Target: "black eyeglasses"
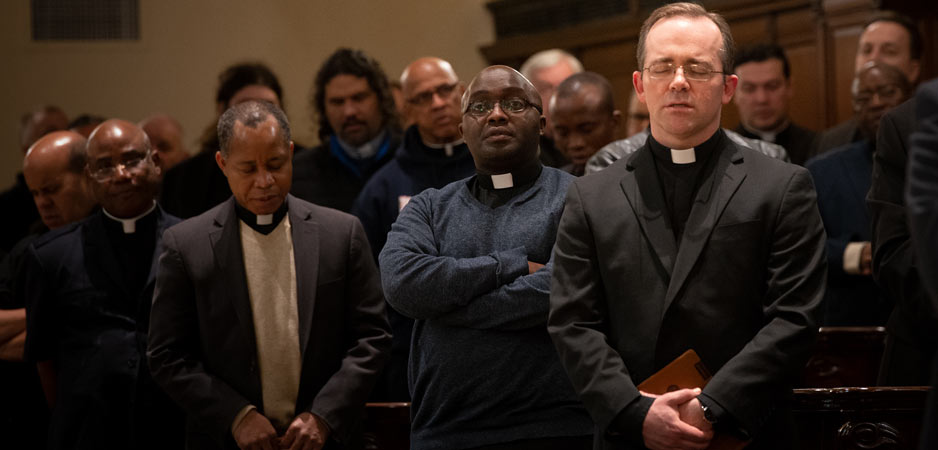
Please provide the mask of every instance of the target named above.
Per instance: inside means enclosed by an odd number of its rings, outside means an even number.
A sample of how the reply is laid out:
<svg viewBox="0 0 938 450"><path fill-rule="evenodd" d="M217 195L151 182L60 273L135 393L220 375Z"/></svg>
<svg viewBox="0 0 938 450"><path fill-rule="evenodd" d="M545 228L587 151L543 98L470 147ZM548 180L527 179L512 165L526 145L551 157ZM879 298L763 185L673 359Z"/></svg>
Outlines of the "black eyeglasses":
<svg viewBox="0 0 938 450"><path fill-rule="evenodd" d="M431 90L421 92L408 99L408 102L417 106L426 106L432 102L434 94L442 99L446 100L450 98L458 85L458 81L457 83L445 84L439 86Z"/></svg>
<svg viewBox="0 0 938 450"><path fill-rule="evenodd" d="M106 182L112 179L118 172L118 167L127 172L137 172L149 158L151 151L145 152L129 152L123 156L122 161L112 165L109 160L107 165L96 164L93 168L89 163L88 170L92 178L99 182Z"/></svg>
<svg viewBox="0 0 938 450"><path fill-rule="evenodd" d="M469 102L464 113L478 117L485 116L491 113L494 109L496 102L502 110L508 113L517 114L525 111L528 107L532 107L540 113L542 113L541 107L524 99L516 97L501 99L496 101L490 100L478 100Z"/></svg>
<svg viewBox="0 0 938 450"><path fill-rule="evenodd" d="M670 79L674 76L678 68L682 69L683 75L686 79L696 81L709 81L715 73L723 74L724 72L714 70L709 64L703 63L692 63L680 65L668 62L657 62L643 69L649 73L650 78L657 80Z"/></svg>

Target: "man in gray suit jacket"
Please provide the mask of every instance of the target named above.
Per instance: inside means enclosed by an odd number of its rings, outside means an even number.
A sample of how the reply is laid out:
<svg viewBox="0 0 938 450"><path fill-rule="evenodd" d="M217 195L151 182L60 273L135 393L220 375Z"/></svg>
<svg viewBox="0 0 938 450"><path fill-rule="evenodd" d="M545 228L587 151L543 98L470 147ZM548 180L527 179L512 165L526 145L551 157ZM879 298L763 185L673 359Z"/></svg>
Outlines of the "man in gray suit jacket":
<svg viewBox="0 0 938 450"><path fill-rule="evenodd" d="M267 102L248 102L230 108L219 120L220 151L215 158L227 178L234 198L165 232L152 309L148 354L154 378L188 414L187 448L317 449L352 443L353 431L391 342L378 275L363 229L355 217L289 197L292 153L289 126L282 111Z"/></svg>
<svg viewBox="0 0 938 450"><path fill-rule="evenodd" d="M655 10L642 27L638 49L639 70L632 75L638 98L649 106L652 132L643 148L599 173L575 180L569 191L556 242L548 329L575 387L597 425L596 448L706 448L716 432L753 440L754 448L790 447L786 405L792 380L804 363L817 330L816 323L825 285L824 233L810 176L805 169L770 158L731 142L719 128L721 107L731 99L738 81L735 75L723 73L732 60L733 39L723 18L692 3L675 3ZM659 396L642 393L635 386L689 349L694 349L713 376L704 389L682 389Z"/></svg>

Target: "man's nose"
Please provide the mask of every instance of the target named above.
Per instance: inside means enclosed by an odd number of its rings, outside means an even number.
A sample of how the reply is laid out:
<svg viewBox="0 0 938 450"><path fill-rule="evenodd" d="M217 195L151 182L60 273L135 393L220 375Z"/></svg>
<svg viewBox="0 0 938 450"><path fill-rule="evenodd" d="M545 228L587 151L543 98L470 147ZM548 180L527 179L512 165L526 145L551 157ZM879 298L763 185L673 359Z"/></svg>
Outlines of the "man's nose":
<svg viewBox="0 0 938 450"><path fill-rule="evenodd" d="M507 121L508 117L506 112L500 106L499 102L495 102L491 111L488 116L488 122L503 122Z"/></svg>
<svg viewBox="0 0 938 450"><path fill-rule="evenodd" d="M274 179L273 175L270 171L264 170L259 170L255 178L255 185L260 188L264 188L268 187L273 184Z"/></svg>
<svg viewBox="0 0 938 450"><path fill-rule="evenodd" d="M684 74L683 66L678 66L675 70L673 77L669 86L670 89L675 90L685 90L689 87L689 83L685 77Z"/></svg>

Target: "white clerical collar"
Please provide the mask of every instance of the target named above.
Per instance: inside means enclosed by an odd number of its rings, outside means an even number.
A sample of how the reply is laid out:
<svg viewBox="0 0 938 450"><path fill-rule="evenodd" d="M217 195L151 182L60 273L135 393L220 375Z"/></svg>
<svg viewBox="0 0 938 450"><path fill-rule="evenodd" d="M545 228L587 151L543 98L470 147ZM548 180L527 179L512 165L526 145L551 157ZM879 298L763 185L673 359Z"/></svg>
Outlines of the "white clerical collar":
<svg viewBox="0 0 938 450"><path fill-rule="evenodd" d="M460 145L464 143L463 139L459 139L455 141L449 142L442 144L437 144L427 143L421 136L421 140L425 146L435 149L443 149L446 156L449 157L453 156L454 152L454 147Z"/></svg>
<svg viewBox="0 0 938 450"><path fill-rule="evenodd" d="M151 207L143 213L131 218L119 218L112 215L107 210L102 208L103 213L109 218L122 224L122 229L125 234L133 234L136 230L136 222L149 214L156 208L156 203L154 200Z"/></svg>
<svg viewBox="0 0 938 450"><path fill-rule="evenodd" d="M690 164L696 162L696 153L694 147L689 149L670 149L671 158L673 163L678 164Z"/></svg>
<svg viewBox="0 0 938 450"><path fill-rule="evenodd" d="M361 160L369 158L375 155L379 150L387 134L387 130L384 130L371 140L357 147L351 145L345 142L338 136L334 136L337 140L341 148L351 157L355 159Z"/></svg>
<svg viewBox="0 0 938 450"><path fill-rule="evenodd" d="M257 215L256 218L256 224L261 226L265 225L269 225L273 223L273 214L264 214L262 215Z"/></svg>
<svg viewBox="0 0 938 450"><path fill-rule="evenodd" d="M744 129L755 135L760 139L767 142L775 143L777 137L779 133L783 131L789 126L790 122L789 120L785 120L783 123L774 129L770 130L757 130L747 126L748 125L742 124Z"/></svg>
<svg viewBox="0 0 938 450"><path fill-rule="evenodd" d="M501 174L491 175L492 184L495 189L503 189L510 188L514 186L514 182L513 177L511 173Z"/></svg>

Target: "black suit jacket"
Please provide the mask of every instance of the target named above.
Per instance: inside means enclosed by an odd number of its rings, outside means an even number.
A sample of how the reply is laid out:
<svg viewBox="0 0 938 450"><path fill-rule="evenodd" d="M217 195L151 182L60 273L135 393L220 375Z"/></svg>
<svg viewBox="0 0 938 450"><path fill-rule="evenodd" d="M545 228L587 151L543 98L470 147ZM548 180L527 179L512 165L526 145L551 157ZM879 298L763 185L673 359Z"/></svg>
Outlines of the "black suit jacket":
<svg viewBox="0 0 938 450"><path fill-rule="evenodd" d="M246 279L234 198L167 231L153 301L148 353L154 378L188 413L187 449L237 448L231 435L231 424L240 410L251 403L263 412L253 319ZM362 227L355 217L287 196L296 270L300 347L303 366L295 413L309 411L325 420L337 441L349 442L377 374L385 360L391 341L378 274Z"/></svg>
<svg viewBox="0 0 938 450"><path fill-rule="evenodd" d="M49 232L33 241L26 257L23 285L27 308L27 358L32 361L53 361L57 374L56 401L52 413L49 441L50 448L85 449L164 448L181 443L182 431L180 412L152 383L144 358L148 316L161 240L162 232L180 220L157 209L156 243L153 255L140 255L150 261L150 272L141 292L129 292L113 246L106 236L103 212L99 211L84 220Z"/></svg>
<svg viewBox="0 0 938 450"><path fill-rule="evenodd" d="M917 270L916 250L912 243L908 224L904 193L909 136L916 130L915 107L913 100L908 100L884 115L880 122L873 162L872 184L867 199L872 221L873 271L877 282L893 303L893 309L886 326L890 335L920 351L925 362L930 360L935 351L938 340L938 318L932 314L928 299ZM903 369L898 378L888 373L890 367L905 367L904 361L896 361L885 368L888 382L915 385L927 384L929 367L920 363L916 373L908 373L909 369Z"/></svg>
<svg viewBox="0 0 938 450"><path fill-rule="evenodd" d="M825 287L824 234L809 173L803 168L772 159L724 140L714 170L702 183L686 225L680 248L676 244L649 145L597 174L577 179L569 190L556 242L548 328L576 389L598 426L597 448L623 448L604 434L615 417L640 395L635 386L688 349L695 349L714 376L703 391L730 414L735 422L765 445L779 445L788 438L782 417L789 385L804 363L817 331L816 322Z"/></svg>
<svg viewBox="0 0 938 450"><path fill-rule="evenodd" d="M921 85L915 99L919 129L910 139L908 180L906 197L908 202L910 225L913 240L917 248L923 250L918 254L919 268L923 283L930 296L930 314L932 318L938 317L938 79ZM930 449L938 447L938 379L933 372L933 381L920 444L920 449Z"/></svg>
<svg viewBox="0 0 938 450"><path fill-rule="evenodd" d="M815 154L818 143L818 134L814 131L801 127L791 122L789 126L777 134L774 143L782 146L787 152L791 163L800 165L804 165L811 155ZM761 139L761 137L755 134L750 132L740 124L734 131L750 139Z"/></svg>

